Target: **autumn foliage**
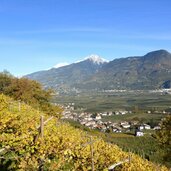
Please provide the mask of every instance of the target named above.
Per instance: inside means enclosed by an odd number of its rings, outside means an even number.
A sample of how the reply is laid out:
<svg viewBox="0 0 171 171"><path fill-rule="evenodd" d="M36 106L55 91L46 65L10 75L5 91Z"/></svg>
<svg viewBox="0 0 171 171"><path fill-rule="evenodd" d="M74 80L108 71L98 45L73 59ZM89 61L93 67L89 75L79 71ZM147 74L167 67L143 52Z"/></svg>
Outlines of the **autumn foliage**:
<svg viewBox="0 0 171 171"><path fill-rule="evenodd" d="M39 110L41 110L52 115L54 115L61 110L59 107L53 106L50 102L52 96L53 91L49 89L48 90L44 90L41 85L41 84L33 80L30 80L26 78L18 78L14 77L9 73L5 71L5 72L0 73L0 93L2 93L11 97L15 100L17 100L25 103Z"/></svg>
<svg viewBox="0 0 171 171"><path fill-rule="evenodd" d="M94 170L100 170L107 171L109 166L124 160L130 158L130 161L123 164L117 168L117 170L128 171L151 171L155 170L168 171L166 167L159 166L141 158L135 154L123 152L118 146L104 142L103 140L96 137L92 137L92 141L90 141L90 136L84 132L58 120L56 117L51 117L45 113L41 113L28 105L22 103L19 110L18 106L18 102L4 95L0 95L0 167L2 171L11 170L19 170L23 171L27 170L64 171L92 171L92 165L91 144L93 148L93 154ZM43 137L40 136L39 128L40 126L40 116L44 115L44 121L48 121L49 117L52 119L44 125Z"/></svg>

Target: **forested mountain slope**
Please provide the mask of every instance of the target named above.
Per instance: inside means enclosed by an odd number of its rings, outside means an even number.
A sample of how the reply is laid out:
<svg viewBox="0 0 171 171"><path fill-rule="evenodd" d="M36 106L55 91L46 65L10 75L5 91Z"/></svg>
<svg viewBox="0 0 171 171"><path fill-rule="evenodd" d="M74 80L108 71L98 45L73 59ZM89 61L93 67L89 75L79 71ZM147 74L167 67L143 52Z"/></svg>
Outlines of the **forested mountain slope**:
<svg viewBox="0 0 171 171"><path fill-rule="evenodd" d="M50 87L58 91L87 90L122 89L146 89L167 88L171 88L171 54L165 50L158 50L149 53L143 56L138 56L123 58L119 58L109 62L97 63L89 59L83 61L58 68L53 68L49 70L45 71L36 72L26 76L31 79L37 80L43 84L45 88Z"/></svg>

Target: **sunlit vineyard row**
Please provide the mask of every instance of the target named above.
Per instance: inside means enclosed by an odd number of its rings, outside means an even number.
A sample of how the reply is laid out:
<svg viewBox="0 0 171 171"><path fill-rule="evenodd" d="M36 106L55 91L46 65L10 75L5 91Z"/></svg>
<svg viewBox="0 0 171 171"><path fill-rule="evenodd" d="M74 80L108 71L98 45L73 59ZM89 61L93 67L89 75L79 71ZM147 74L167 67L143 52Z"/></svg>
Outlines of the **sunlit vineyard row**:
<svg viewBox="0 0 171 171"><path fill-rule="evenodd" d="M53 117L34 109L23 103L13 101L12 99L4 95L0 95L0 166L1 170L37 170L41 169L51 171L85 171L92 170L92 162L94 166L94 170L107 170L112 165L129 158L130 160L115 168L118 170L127 171L167 171L166 167L155 164L143 159L135 154L123 152L118 146L104 142L104 141L96 137L91 137L85 132L74 128L68 124L64 123ZM48 118L52 118L44 124L43 135L40 135L40 117L43 116L45 122Z"/></svg>

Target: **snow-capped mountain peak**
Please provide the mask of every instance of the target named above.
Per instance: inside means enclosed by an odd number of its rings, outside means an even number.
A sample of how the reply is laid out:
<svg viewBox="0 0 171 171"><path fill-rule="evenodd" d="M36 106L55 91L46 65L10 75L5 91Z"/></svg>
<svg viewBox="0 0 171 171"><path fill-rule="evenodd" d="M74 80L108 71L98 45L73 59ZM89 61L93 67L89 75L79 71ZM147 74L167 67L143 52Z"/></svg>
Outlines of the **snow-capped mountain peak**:
<svg viewBox="0 0 171 171"><path fill-rule="evenodd" d="M100 57L100 56L93 54L91 55L86 57L85 60L89 60L93 62L94 63L98 64L102 64L108 62L106 59Z"/></svg>

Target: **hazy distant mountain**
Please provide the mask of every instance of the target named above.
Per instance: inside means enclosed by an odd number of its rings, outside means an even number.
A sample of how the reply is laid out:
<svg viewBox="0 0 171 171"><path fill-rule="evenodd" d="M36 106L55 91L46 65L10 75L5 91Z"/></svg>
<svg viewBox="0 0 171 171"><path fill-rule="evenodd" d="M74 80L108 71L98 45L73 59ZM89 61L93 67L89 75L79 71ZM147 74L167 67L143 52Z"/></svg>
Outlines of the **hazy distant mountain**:
<svg viewBox="0 0 171 171"><path fill-rule="evenodd" d="M97 55L90 55L83 60L72 64L61 67L55 68L45 71L41 71L25 76L28 78L36 80L40 82L46 87L50 87L58 90L60 89L65 90L69 90L74 88L73 84L80 84L85 80L86 80L99 71L102 67L104 65L107 63L107 60L106 60L102 58Z"/></svg>
<svg viewBox="0 0 171 171"><path fill-rule="evenodd" d="M82 90L107 89L146 89L167 88L171 88L171 54L165 50L157 50L149 53L143 56L138 56L116 59L110 62L108 62L101 58L95 55L93 55L82 61L65 66L58 68L54 68L47 71L41 71L26 76L29 78L34 79L41 82L46 87L51 87L57 90L69 90L78 89Z"/></svg>

